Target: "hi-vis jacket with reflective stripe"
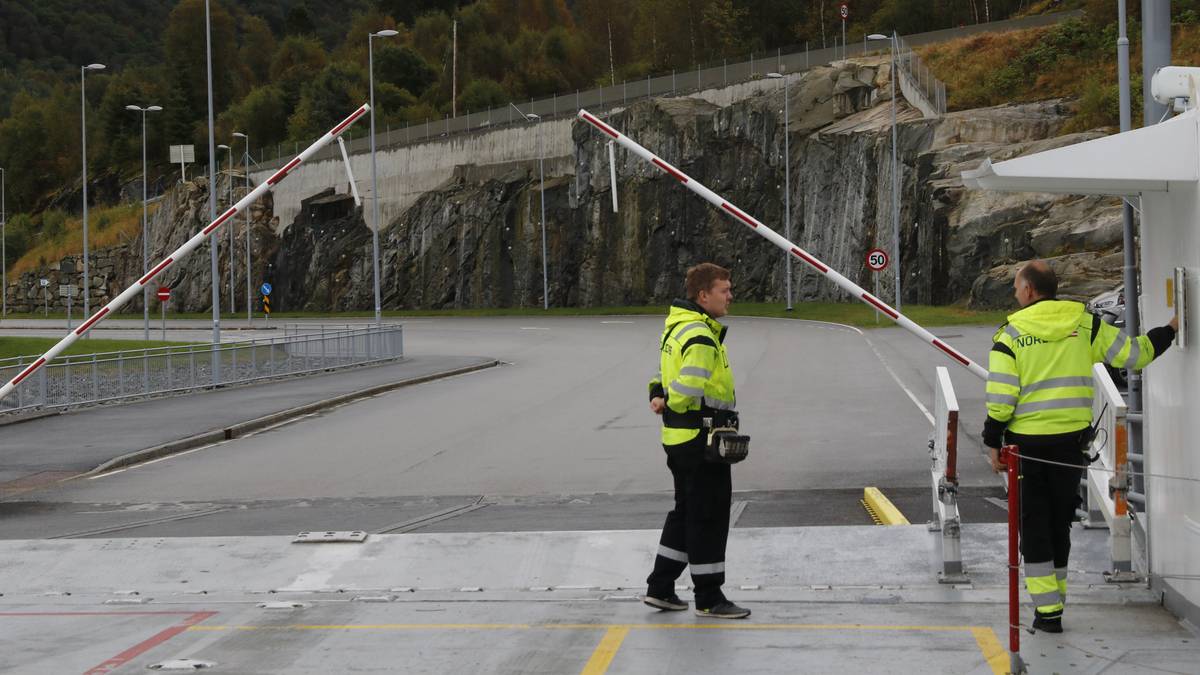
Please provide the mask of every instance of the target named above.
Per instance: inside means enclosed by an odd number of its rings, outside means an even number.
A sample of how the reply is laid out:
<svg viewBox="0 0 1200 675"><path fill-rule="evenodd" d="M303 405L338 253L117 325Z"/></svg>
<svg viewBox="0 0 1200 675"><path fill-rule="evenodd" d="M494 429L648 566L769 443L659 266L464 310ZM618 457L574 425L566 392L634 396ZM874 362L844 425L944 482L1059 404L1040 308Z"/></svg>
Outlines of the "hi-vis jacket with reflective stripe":
<svg viewBox="0 0 1200 675"><path fill-rule="evenodd" d="M661 396L667 400L663 415L662 444L676 445L690 441L699 435L705 410L735 410L734 381L723 341L728 328L709 316L696 303L686 300L676 300L671 306L660 345L660 366L658 375L649 382L650 398Z"/></svg>
<svg viewBox="0 0 1200 675"><path fill-rule="evenodd" d="M1095 362L1105 361L1114 367L1142 369L1156 357L1156 349L1149 336L1130 337L1087 313L1082 304L1069 301L1041 300L1009 316L1009 321L996 333L989 357L989 374L986 390L988 425L1005 424L1013 434L1050 435L1081 431L1091 423L1093 391L1091 367Z"/></svg>

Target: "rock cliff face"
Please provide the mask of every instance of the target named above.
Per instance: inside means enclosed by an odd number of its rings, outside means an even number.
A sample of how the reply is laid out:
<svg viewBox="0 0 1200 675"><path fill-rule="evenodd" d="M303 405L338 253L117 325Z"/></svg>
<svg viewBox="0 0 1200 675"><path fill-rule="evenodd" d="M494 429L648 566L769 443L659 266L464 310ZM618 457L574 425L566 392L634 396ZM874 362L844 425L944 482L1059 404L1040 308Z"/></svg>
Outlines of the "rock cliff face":
<svg viewBox="0 0 1200 675"><path fill-rule="evenodd" d="M542 300L542 197L545 201L545 240L550 304L557 306L595 306L665 302L679 294L685 269L706 259L735 269L735 295L742 300L780 300L785 286L783 253L646 162L620 149L616 151L619 213L612 212L606 139L585 124L575 124L571 162L557 158L541 192L536 162L459 166L450 181L424 195L380 232L382 293L384 308L427 308L541 306ZM892 269L876 278L865 267L865 252L876 245L892 251L891 118L886 62L844 62L790 79L787 158L782 93L758 95L722 108L698 98L644 100L609 116L606 121L783 235L785 228L785 161L790 163L791 239L856 282L890 300L894 296ZM1066 113L1056 101L966 111L928 120L900 101L897 140L900 169L900 254L904 302L941 304L967 300L976 307L1009 306L1013 264L1035 257L1048 257L1063 275L1063 293L1083 297L1120 283L1121 210L1116 199L965 191L959 174L987 157L999 160L1092 138L1089 134L1058 136ZM373 305L370 231L350 198L329 189L304 201L301 212L278 238L273 233L269 198L254 207L255 280L272 280L276 310L369 310ZM202 179L170 192L155 218L153 250L165 254L208 220ZM167 276L185 310L201 311L209 307L207 247ZM137 277L141 262L119 249L110 252L93 304ZM800 263L792 264L797 300L844 300L844 293ZM238 307L244 308L244 265L237 253ZM10 306L34 306L25 293L10 287ZM236 224L240 252L242 221Z"/></svg>

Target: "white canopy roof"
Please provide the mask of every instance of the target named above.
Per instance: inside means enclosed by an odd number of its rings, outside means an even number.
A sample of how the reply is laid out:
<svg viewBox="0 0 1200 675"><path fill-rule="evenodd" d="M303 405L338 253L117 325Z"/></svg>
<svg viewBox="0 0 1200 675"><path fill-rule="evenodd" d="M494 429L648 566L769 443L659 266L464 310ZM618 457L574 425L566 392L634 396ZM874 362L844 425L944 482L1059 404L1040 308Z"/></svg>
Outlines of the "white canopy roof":
<svg viewBox="0 0 1200 675"><path fill-rule="evenodd" d="M1197 130L1198 120L1196 109L1159 124L994 164L986 159L978 168L962 172L963 183L967 188L1015 192L1021 191L1051 193L1129 195L1153 191L1168 191L1170 182L1197 181L1200 177L1200 149Z"/></svg>

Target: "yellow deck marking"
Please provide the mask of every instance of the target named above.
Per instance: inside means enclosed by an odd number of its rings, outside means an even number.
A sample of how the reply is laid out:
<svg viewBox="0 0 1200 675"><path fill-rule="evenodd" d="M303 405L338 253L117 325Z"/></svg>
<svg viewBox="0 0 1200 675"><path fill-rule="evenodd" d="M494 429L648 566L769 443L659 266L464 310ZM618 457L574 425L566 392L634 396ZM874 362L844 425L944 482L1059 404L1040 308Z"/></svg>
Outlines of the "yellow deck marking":
<svg viewBox="0 0 1200 675"><path fill-rule="evenodd" d="M994 675L1004 675L1009 672L1009 659L1008 654L1003 647L992 629L987 627L970 627L978 645Z"/></svg>
<svg viewBox="0 0 1200 675"><path fill-rule="evenodd" d="M609 628L581 672L581 675L604 675L623 642L629 631L629 626L615 626Z"/></svg>
<svg viewBox="0 0 1200 675"><path fill-rule="evenodd" d="M871 513L886 525L910 525L909 521L877 487L865 487L864 492L864 500L870 508Z"/></svg>

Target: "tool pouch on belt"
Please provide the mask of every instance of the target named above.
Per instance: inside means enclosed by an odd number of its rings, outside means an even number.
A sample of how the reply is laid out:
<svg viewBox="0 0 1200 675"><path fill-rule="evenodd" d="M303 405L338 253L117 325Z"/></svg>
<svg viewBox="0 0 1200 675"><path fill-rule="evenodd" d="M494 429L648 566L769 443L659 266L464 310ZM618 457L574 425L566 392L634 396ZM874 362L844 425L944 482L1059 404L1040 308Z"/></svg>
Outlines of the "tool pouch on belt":
<svg viewBox="0 0 1200 675"><path fill-rule="evenodd" d="M715 411L712 416L705 416L703 422L703 429L707 434L707 441L705 447L705 457L706 461L717 463L735 464L745 459L748 455L750 436L738 434L739 420L736 412L722 411Z"/></svg>

